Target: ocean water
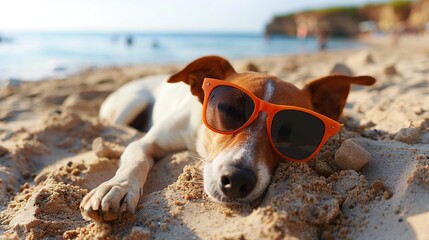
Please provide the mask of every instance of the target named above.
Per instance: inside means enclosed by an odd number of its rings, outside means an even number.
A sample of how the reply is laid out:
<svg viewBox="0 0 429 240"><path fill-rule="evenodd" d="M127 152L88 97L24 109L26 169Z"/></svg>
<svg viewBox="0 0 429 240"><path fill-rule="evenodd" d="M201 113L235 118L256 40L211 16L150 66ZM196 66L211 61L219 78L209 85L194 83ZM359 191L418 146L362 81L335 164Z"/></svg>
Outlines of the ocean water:
<svg viewBox="0 0 429 240"><path fill-rule="evenodd" d="M299 40L295 38L281 37L266 38L261 34L201 34L179 33L146 33L128 34L104 33L0 33L0 80L37 80L50 77L62 77L90 67L99 67L150 64L177 63L186 63L201 56L211 54L223 56L230 59L310 52L317 51L317 42L313 37L305 40ZM361 46L358 42L351 40L339 40L331 39L328 43L328 49L355 48ZM133 43L126 42L130 35Z"/></svg>

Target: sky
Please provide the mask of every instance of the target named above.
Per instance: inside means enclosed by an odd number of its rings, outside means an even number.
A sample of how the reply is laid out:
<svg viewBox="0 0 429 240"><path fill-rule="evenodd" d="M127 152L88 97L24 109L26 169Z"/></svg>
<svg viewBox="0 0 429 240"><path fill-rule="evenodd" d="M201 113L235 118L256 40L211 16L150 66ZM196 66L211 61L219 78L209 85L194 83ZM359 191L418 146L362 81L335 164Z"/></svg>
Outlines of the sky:
<svg viewBox="0 0 429 240"><path fill-rule="evenodd" d="M274 15L288 13L305 9L332 6L340 6L360 5L371 2L377 2L381 0L8 0L0 0L0 32L15 31L98 31L103 32L119 31L166 32L238 32L261 33Z"/></svg>

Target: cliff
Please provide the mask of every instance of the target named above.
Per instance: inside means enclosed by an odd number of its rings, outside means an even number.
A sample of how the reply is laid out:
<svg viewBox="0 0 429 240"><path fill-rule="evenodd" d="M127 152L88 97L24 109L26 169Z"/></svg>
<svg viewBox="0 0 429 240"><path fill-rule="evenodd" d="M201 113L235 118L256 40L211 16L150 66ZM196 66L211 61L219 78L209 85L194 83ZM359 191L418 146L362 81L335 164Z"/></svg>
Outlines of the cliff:
<svg viewBox="0 0 429 240"><path fill-rule="evenodd" d="M284 35L293 36L302 34L305 35L314 35L322 31L334 37L356 37L363 29L359 27L361 22L370 21L374 30L385 32L401 30L424 31L426 22L429 22L429 0L420 0L415 2L405 1L394 1L389 3L377 4L370 4L360 7L342 7L321 9L304 11L297 13L274 17L272 21L266 26L266 35Z"/></svg>
<svg viewBox="0 0 429 240"><path fill-rule="evenodd" d="M421 0L412 5L411 12L408 22L410 26L422 32L425 28L427 32L428 31L429 31L428 27L429 21L429 0Z"/></svg>
<svg viewBox="0 0 429 240"><path fill-rule="evenodd" d="M358 26L359 20L357 8L329 8L331 9L311 10L289 15L275 17L271 23L266 27L266 33L270 35L287 35L292 36L297 34L298 30L307 32L310 35L314 35L318 31L322 29L331 35L344 37L353 36L358 33Z"/></svg>

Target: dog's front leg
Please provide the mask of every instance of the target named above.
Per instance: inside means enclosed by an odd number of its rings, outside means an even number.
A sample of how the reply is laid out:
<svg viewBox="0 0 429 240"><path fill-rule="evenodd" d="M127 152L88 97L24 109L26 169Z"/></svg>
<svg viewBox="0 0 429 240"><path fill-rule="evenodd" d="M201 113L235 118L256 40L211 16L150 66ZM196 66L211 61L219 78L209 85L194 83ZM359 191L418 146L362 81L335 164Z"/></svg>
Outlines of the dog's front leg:
<svg viewBox="0 0 429 240"><path fill-rule="evenodd" d="M82 215L86 220L105 221L113 220L118 218L122 212L134 212L137 204L143 192L143 187L149 171L154 164L153 155L157 151L156 143L149 143L143 138L134 142L127 146L121 158L119 168L113 178L103 183L85 196L81 204L81 209Z"/></svg>
<svg viewBox="0 0 429 240"><path fill-rule="evenodd" d="M200 116L200 111L192 114L179 106L178 110L154 125L143 138L128 145L121 157L120 166L113 178L103 183L98 187L94 189L84 197L80 206L83 217L88 220L92 219L96 221L107 221L116 219L125 211L133 213L143 192L143 187L146 181L147 176L154 163L154 159L164 156L169 153L186 149L192 149L195 143L196 132L201 120L197 117L190 121L190 116Z"/></svg>

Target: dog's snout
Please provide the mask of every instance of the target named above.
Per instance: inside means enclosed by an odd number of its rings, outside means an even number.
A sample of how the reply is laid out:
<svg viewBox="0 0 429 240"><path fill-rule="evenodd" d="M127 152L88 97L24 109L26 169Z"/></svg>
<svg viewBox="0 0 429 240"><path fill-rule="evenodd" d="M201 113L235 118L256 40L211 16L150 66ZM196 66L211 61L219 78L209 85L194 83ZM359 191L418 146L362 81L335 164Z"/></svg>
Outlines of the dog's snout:
<svg viewBox="0 0 429 240"><path fill-rule="evenodd" d="M256 184L256 176L254 172L249 169L242 169L232 166L225 169L225 174L222 175L220 179L220 186L223 193L228 197L232 199L236 199L243 198L247 196L251 193L254 188Z"/></svg>

